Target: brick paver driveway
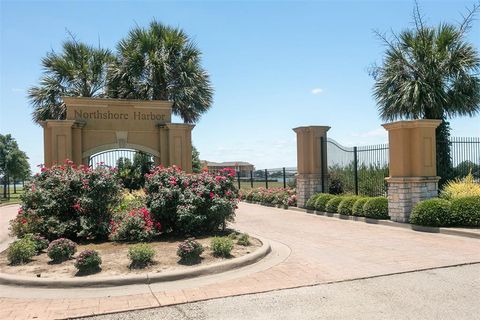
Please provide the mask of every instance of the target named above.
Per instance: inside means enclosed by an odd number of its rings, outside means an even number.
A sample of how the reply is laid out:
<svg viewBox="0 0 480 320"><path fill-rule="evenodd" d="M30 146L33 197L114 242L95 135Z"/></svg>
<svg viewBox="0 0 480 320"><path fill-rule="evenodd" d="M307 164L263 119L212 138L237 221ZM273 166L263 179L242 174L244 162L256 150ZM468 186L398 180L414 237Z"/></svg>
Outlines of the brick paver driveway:
<svg viewBox="0 0 480 320"><path fill-rule="evenodd" d="M276 264L262 270L251 268L249 272L236 271L228 276L219 275L208 281L192 280L179 283L162 283L146 285L144 289L135 288L137 295L128 287L122 288L122 293L111 294L105 288L105 296L91 297L80 297L85 289L74 289L79 298L72 297L72 290L46 289L42 291L29 290L24 297L20 296L12 297L13 293L22 296L22 292L0 286L0 296L4 296L0 302L0 318L58 318L102 313L196 301L207 299L338 281L461 264L480 262L480 240L439 234L422 233L409 230L342 220L297 212L242 203L239 207L235 227L241 230L282 244L290 249L289 253Z"/></svg>

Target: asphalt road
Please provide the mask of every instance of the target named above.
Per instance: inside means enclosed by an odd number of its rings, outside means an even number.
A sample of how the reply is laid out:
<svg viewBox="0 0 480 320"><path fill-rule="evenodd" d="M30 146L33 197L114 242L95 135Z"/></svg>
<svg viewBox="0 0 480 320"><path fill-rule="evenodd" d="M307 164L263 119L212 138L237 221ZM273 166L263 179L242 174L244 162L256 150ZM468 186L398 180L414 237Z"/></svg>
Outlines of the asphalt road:
<svg viewBox="0 0 480 320"><path fill-rule="evenodd" d="M127 312L86 318L90 320L163 319L185 320L189 319L202 320L207 319L224 320L283 319L383 319L480 319L480 264L437 269L335 283L226 298L153 309Z"/></svg>

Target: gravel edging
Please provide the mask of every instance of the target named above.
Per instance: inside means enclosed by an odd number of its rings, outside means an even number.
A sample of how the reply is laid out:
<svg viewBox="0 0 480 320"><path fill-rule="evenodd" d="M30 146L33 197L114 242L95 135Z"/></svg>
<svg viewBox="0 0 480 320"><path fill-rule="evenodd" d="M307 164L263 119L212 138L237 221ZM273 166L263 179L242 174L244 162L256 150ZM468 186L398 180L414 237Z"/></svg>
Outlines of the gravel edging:
<svg viewBox="0 0 480 320"><path fill-rule="evenodd" d="M262 246L253 252L238 258L224 261L210 265L195 267L190 270L181 270L162 273L148 273L136 275L120 276L115 276L92 279L81 278L65 279L59 279L37 278L12 275L13 274L0 273L0 284L14 285L26 287L72 288L77 287L101 287L118 286L136 284L147 284L179 280L220 273L252 264L262 259L271 252L271 247L268 241L258 237L255 237L262 242Z"/></svg>
<svg viewBox="0 0 480 320"><path fill-rule="evenodd" d="M294 207L290 207L289 210L319 215L327 217L332 217L344 220L357 221L363 222L371 224L375 224L387 226L407 229L415 231L431 233L437 233L471 238L480 239L480 232L471 231L455 229L439 227L431 227L416 225L405 223L396 222L389 220L382 220L357 216L341 215L340 214L323 212Z"/></svg>

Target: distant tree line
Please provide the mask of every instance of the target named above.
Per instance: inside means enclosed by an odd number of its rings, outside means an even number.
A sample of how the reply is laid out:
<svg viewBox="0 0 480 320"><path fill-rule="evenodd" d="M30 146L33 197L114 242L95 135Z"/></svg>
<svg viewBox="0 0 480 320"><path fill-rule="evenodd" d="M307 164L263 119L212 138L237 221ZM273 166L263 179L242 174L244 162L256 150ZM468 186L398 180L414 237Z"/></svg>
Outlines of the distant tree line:
<svg viewBox="0 0 480 320"><path fill-rule="evenodd" d="M31 173L27 155L24 151L20 150L18 144L14 138L9 134L4 135L0 134L0 177L3 187L3 197L8 198L10 194L10 185L13 181L14 194L17 192L16 187L17 182L26 180L30 177Z"/></svg>

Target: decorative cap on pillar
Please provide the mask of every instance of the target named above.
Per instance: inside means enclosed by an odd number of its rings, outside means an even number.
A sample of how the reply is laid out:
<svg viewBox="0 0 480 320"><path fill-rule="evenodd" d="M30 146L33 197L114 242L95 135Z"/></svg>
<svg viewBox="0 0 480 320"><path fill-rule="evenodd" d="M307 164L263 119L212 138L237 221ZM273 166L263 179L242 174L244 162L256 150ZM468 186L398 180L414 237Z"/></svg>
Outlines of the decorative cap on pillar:
<svg viewBox="0 0 480 320"><path fill-rule="evenodd" d="M390 177L436 177L436 143L435 130L441 122L441 120L422 119L423 120L406 120L389 123L381 125L389 132L389 166Z"/></svg>
<svg viewBox="0 0 480 320"><path fill-rule="evenodd" d="M328 126L303 126L292 129L297 135L297 166L298 174L321 174L322 170L322 162L320 149L321 147L321 138L326 139L327 131L331 128Z"/></svg>

